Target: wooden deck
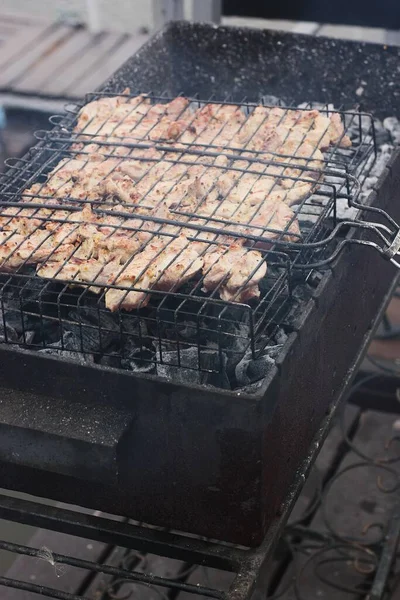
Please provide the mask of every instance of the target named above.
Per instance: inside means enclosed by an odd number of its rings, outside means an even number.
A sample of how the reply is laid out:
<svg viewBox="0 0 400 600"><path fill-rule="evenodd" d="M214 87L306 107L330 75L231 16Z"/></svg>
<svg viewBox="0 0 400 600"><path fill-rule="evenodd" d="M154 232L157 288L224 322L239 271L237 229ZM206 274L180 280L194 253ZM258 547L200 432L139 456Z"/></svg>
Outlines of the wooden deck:
<svg viewBox="0 0 400 600"><path fill-rule="evenodd" d="M83 27L51 22L21 14L9 14L2 12L0 7L0 97L5 94L11 94L19 96L58 99L79 99L99 86L135 52L149 37L149 33L125 33L114 31L107 31L92 33ZM275 21L260 19L225 17L221 19L224 25L235 25L262 28L277 29L313 35L323 35L370 42L400 44L400 32L378 29L286 21Z"/></svg>
<svg viewBox="0 0 400 600"><path fill-rule="evenodd" d="M0 13L0 93L9 93L68 99L78 99L99 86L139 48L148 38L147 34L138 35L110 32L91 33L84 28L57 23L47 23L26 17L10 16Z"/></svg>

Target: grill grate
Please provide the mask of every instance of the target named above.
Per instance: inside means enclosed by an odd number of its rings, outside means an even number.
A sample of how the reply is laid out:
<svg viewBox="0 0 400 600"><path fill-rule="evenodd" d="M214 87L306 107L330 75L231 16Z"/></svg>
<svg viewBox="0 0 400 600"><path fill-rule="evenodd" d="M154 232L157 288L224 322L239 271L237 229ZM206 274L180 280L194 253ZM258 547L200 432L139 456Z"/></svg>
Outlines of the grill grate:
<svg viewBox="0 0 400 600"><path fill-rule="evenodd" d="M146 231L156 231L160 246L155 255L161 261L165 249L174 248L179 232L185 231L186 240L180 259L190 243L202 244L201 257L210 249L221 248L220 260L228 256L232 242L240 244L244 241L262 257L228 298L220 297L226 280L220 281L212 290L204 291L206 273L190 278L182 287L146 285L143 268L133 286L113 279L106 287L125 299L133 291L141 296L135 311L110 313L105 305L106 291L97 274L82 279L81 272L70 274L65 267L67 263L78 262L81 246L74 246L45 280L38 278L29 255L24 257L13 272L2 275L0 298L3 320L3 341L49 352L87 355L87 360L118 367L153 372L156 365L163 365L188 372L221 373L234 367L247 352L255 360L269 347L276 347L279 329L292 305L294 287L307 280L312 269L331 255L337 243L330 235L336 225L338 200L351 202L359 187L358 179L367 174L376 152L373 119L357 111L332 111L330 106L318 107L321 114L338 113L344 124L344 135L351 134L352 148L341 148L336 144L327 150L319 164L314 154L300 162L296 150L291 154L239 148L223 140L229 121L224 121L206 145L195 132L192 142L152 140L153 125L147 129L146 139L117 135L125 121L119 120L105 139L101 132L75 131L81 104L68 108L67 114L52 119L54 130L38 133L39 142L23 159L11 164L1 183L0 218L10 220L10 209L26 218L35 232L67 223L75 232L80 226L82 210L89 209L94 219L114 219L114 223L107 225L110 239L122 232L133 238ZM74 197L73 178L82 175L70 174L71 193L61 193L64 183L50 195L44 186L47 175L69 161L79 160L81 173L97 164L92 155L112 162L106 177L112 176L131 161L145 165L150 173L158 167L161 158L167 169L181 168L181 174L174 184L179 184L190 167L199 166L214 179L221 173L235 178L228 192L249 177L253 179L236 211L228 217L218 214L218 209L201 214L201 203L193 210L177 205L165 216L147 200L161 180L156 176L142 203L107 195L100 201L87 195ZM238 226L237 214L256 182L270 182L273 174L270 190L288 194L300 185L312 190L292 207L293 212L282 227L254 223L261 207L256 206L245 226ZM214 107L216 116L223 107L238 106L246 117L240 131L257 106L245 100L240 102L190 99L190 107L196 112L208 105ZM246 292L254 278L260 278L260 297L248 300ZM153 104L173 101L165 95L147 95ZM106 98L112 94L96 94L87 96L86 102ZM46 259L50 261L61 247L61 240ZM8 257L8 262L18 255L20 242ZM310 103L299 110L299 114L305 114L314 107ZM191 270L192 260L184 264L183 276ZM214 180L207 192L207 197L217 189ZM176 263L169 259L164 261L165 270ZM51 232L34 250L44 247ZM290 108L283 108L281 120L288 115ZM236 387L232 377L228 383L218 385ZM267 276L259 276L267 263ZM34 191L25 190L34 184L38 184ZM266 123L259 122L257 131ZM161 282L161 270L156 279Z"/></svg>

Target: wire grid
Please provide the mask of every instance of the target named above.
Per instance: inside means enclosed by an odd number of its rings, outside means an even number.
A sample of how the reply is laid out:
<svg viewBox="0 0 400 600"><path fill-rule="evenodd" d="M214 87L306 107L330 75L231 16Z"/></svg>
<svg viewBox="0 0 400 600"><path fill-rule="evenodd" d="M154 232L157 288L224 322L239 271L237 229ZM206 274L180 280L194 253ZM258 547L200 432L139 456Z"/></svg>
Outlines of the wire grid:
<svg viewBox="0 0 400 600"><path fill-rule="evenodd" d="M183 566L182 570L175 576L165 577L158 576L148 572L143 572L140 568L146 560L146 555L136 551L125 550L123 558L120 565L103 564L66 555L54 553L46 548L36 548L4 541L0 541L0 550L12 553L16 555L30 557L35 561L43 560L49 563L49 569L53 568L56 576L60 578L66 576L66 570L83 569L92 575L103 576L107 582L102 593L99 588L95 592L97 598L107 600L114 597L120 599L120 593L124 591L124 586L143 586L150 588L149 593L156 592L161 598L168 600L171 594L187 593L194 597L211 598L223 600L226 595L226 590L215 589L214 587L187 582L187 577L198 567L195 565ZM27 592L40 594L46 597L62 600L79 600L90 597L88 596L62 590L35 582L0 576L0 587L6 587Z"/></svg>
<svg viewBox="0 0 400 600"><path fill-rule="evenodd" d="M221 300L218 296L221 284L206 295L202 289L205 280L198 277L177 290L159 290L135 285L128 287L116 283L107 285L107 289L143 292L147 305L139 303L138 310L131 313L120 312L112 317L104 304L105 288L94 280L79 283L79 289L71 289L76 279L60 276L65 265L61 265L56 280L39 282L27 258L14 273L2 276L1 305L3 317L4 341L15 343L15 339L9 339L7 317L11 313L19 322L20 342L28 347L47 348L56 344L57 349L117 359L116 366L121 367L134 346L134 360L141 364L158 362L207 372L221 372L224 364L224 352L229 348L230 355L239 357L250 347L253 358L263 349L290 307L294 266L307 264L331 251L322 245L318 251L307 249L306 243L322 240L335 224L338 198L352 199L352 183L347 174L360 174L376 150L372 117L358 112L338 111L345 126L345 132L352 131L353 147L345 149L336 145L328 150L323 159L324 176L317 166L313 155L299 163L296 153L290 155L249 150L226 145L222 148L213 143L223 132L226 122L221 125L211 143L203 144L195 137L192 143L150 142L130 136L113 137L74 131L81 105L74 105L62 116L51 119L55 128L50 132L38 132L39 142L25 158L12 165L2 180L1 216L6 216L10 206L20 207L20 197L24 195L24 208L32 209L28 219L34 219L42 208L48 209L47 223L80 225L73 217L86 206L92 207L94 213L123 219L122 223L112 226L112 234L123 231L132 237L149 227L183 227L189 241L200 242L208 249L213 246L215 237L228 236L255 249L262 254L262 262L250 273L240 290L246 287L264 262L268 265L267 276L260 281L261 297L250 303ZM167 218L159 217L140 203L126 202L116 210L113 201L96 202L88 198L63 197L61 205L52 195L41 194L47 173L56 170L60 161L80 158L85 166L90 165L93 152L99 152L103 160L118 160L118 166L132 160L156 167L160 159L150 157L145 153L150 149L156 150L170 166L183 165L188 167L200 164L206 169L239 174L238 179L250 174L259 180L278 170L279 176L270 190L277 188L277 181L284 182L288 190L299 183L312 187L315 193L306 195L294 208L292 216L283 228L246 224L246 231L238 229L234 216L228 219L209 214L202 217L198 213L172 209ZM216 107L217 112L226 106L237 106L249 117L257 105L245 101L234 103L228 99L218 102L212 99L206 101L190 98L190 106L198 110L208 104ZM152 103L167 103L174 99L165 95L146 94ZM165 231L157 232L168 247L177 236ZM43 185L27 199L27 188L38 181ZM86 103L116 94L89 94ZM195 349L196 357L191 354L189 364L185 357L186 349ZM141 223L132 227L125 222L134 216ZM78 340L72 347L67 336L72 332ZM228 162L223 167L215 163L220 155ZM327 105L319 111L330 115L333 111ZM218 355L210 364L210 349ZM313 105L308 103L300 112L312 109ZM74 257L75 247L64 264ZM298 234L294 228L297 221L301 227ZM224 255L231 251L226 243ZM283 109L282 120L289 109Z"/></svg>

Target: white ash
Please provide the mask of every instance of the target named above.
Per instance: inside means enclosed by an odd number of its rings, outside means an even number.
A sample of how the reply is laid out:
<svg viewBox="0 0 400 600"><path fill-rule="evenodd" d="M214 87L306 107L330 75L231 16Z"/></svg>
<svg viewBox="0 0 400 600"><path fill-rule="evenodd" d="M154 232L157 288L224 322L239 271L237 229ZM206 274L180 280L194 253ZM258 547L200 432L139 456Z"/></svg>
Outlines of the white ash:
<svg viewBox="0 0 400 600"><path fill-rule="evenodd" d="M276 334L275 335L275 340L277 344L283 346L286 342L288 338L288 336L283 329L279 328Z"/></svg>
<svg viewBox="0 0 400 600"><path fill-rule="evenodd" d="M94 358L93 354L85 353L81 353L81 343L79 338L73 333L67 330L63 335L61 340L53 344L50 344L45 348L38 350L39 353L56 356L84 364L89 364L94 362Z"/></svg>
<svg viewBox="0 0 400 600"><path fill-rule="evenodd" d="M400 144L400 124L399 120L395 117L388 117L384 119L383 124L383 128L390 133L391 138L394 144Z"/></svg>
<svg viewBox="0 0 400 600"><path fill-rule="evenodd" d="M373 152L368 159L362 166L362 171L355 173L363 185L357 200L362 205L376 185L395 148L400 142L400 121L395 117L388 117L382 121L374 118L374 123L377 146L377 156ZM312 222L316 219L309 215L319 215L322 207L329 200L317 193L308 199L299 216L299 220ZM353 220L357 217L358 209L349 205L348 200L339 197L336 202L338 220ZM367 144L371 139L371 118L361 116L361 127L363 134L363 139ZM325 186L321 186L320 191L329 191L329 184L337 185L339 180L331 175L325 175ZM359 122L348 123L348 133L352 139L359 135ZM327 164L327 170L338 169L334 163ZM363 172L369 174L363 182Z"/></svg>
<svg viewBox="0 0 400 600"><path fill-rule="evenodd" d="M361 191L357 201L363 204L377 183L396 146L400 143L400 121L395 117L388 117L382 121L374 118L374 123L377 146L377 156L372 154L362 169L369 174L362 183ZM354 219L357 215L358 211L356 208L348 206L348 202L344 199L339 199L337 205L337 214L339 219ZM361 123L362 130L365 135L369 135L370 121L367 117L363 117ZM357 133L358 125L355 122L354 126L349 126L350 134ZM362 178L362 172L357 175Z"/></svg>
<svg viewBox="0 0 400 600"><path fill-rule="evenodd" d="M400 123L397 117L389 116L382 121L374 118L375 137L377 145L377 157L373 153L362 166L362 171L369 172L362 184L362 188L358 200L362 204L372 191L384 169L396 145L400 144ZM367 115L358 115L353 110L353 115L346 115L346 132L352 140L357 142L360 136L360 126L363 141L366 145L372 141L372 124L371 117ZM300 224L313 223L321 213L321 208L329 202L329 197L323 196L319 193L314 193L299 210L298 217ZM357 217L358 209L350 206L346 198L338 198L336 204L337 211L336 215L339 220L353 220ZM330 111L337 110L334 105L315 102L304 102L297 105L297 108L304 109L314 108L320 110L329 115ZM266 105L281 106L288 106L283 100L271 95L265 95L260 98ZM331 175L325 175L325 185L320 187L319 192L330 192L332 188L326 184L343 185L338 183L338 179ZM334 151L334 158L346 157L347 150ZM327 171L337 170L337 166L334 162L327 165ZM361 180L363 173L355 173Z"/></svg>

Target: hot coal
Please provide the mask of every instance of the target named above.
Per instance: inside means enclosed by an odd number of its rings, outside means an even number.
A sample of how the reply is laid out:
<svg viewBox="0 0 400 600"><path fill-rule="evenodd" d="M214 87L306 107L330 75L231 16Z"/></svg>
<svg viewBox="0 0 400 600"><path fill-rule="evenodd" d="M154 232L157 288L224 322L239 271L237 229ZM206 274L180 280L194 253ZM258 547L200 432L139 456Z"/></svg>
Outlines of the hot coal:
<svg viewBox="0 0 400 600"><path fill-rule="evenodd" d="M100 353L105 351L114 343L118 341L119 337L118 326L112 316L103 311L95 307L85 307L69 311L65 324L63 326L65 331L73 333L75 337L81 341L81 351L89 353Z"/></svg>
<svg viewBox="0 0 400 600"><path fill-rule="evenodd" d="M219 354L217 350L213 349L202 351L199 356L198 348L193 347L189 348L185 348L179 351L163 351L157 354L158 362L156 366L156 371L157 375L178 384L213 384L219 387L230 389L231 385L226 374L226 368L227 358L225 353ZM220 371L218 374L214 371Z"/></svg>
<svg viewBox="0 0 400 600"><path fill-rule="evenodd" d="M138 347L137 342L133 338L129 338L124 341L122 351L123 358L121 360L121 368L133 371L139 373L155 373L156 351L152 348L146 348Z"/></svg>
<svg viewBox="0 0 400 600"><path fill-rule="evenodd" d="M9 324L6 322L4 326L4 323L0 323L0 342L18 343L20 341L20 337L16 330Z"/></svg>
<svg viewBox="0 0 400 600"><path fill-rule="evenodd" d="M45 348L38 350L39 353L61 357L69 360L73 360L83 364L89 364L94 362L94 357L90 354L82 353L81 348L81 341L79 337L69 330L63 333L61 340L54 344L50 344Z"/></svg>

